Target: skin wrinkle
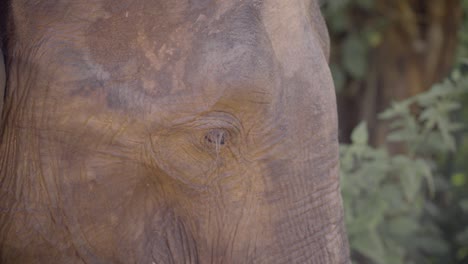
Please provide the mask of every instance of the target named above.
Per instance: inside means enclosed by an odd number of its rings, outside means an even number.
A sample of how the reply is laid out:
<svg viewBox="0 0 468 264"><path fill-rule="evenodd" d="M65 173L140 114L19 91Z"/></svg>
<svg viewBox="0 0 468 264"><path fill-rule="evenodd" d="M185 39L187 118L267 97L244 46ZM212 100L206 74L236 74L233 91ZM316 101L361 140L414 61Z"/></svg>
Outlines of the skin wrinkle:
<svg viewBox="0 0 468 264"><path fill-rule="evenodd" d="M287 241L284 243L291 243L288 239L291 237L295 237L287 234L289 233L287 233L283 236L286 236L281 238L278 240ZM316 170L324 165L317 165L320 163L313 162L312 164L316 165L314 167L313 165L315 171ZM280 25L276 27L275 26L271 26L273 27L275 31L273 32L279 32L281 25ZM296 228L294 227L285 226L287 227L283 228L285 230L293 230ZM310 129L310 131L324 131L322 128L321 130L315 129ZM334 207L330 205L325 205L328 203L323 203L325 204L324 208L327 208L325 207L329 206L332 208ZM304 183L296 185L297 186L304 186ZM321 210L317 208L316 207L316 212L320 212ZM313 140L311 145L316 145ZM289 32L295 32L289 28ZM282 23L290 25L289 23L284 23L284 21L282 21ZM281 46L280 46L276 49L281 49ZM295 49L290 47L292 51L293 50ZM290 59L290 55L285 57L289 57ZM299 72L299 70L296 70L296 72ZM300 78L298 75L296 78ZM296 112L297 114L297 110L292 112ZM324 262L326 258L324 256ZM284 206L287 208L288 208L288 206ZM323 262L318 262L321 263L325 263ZM298 42L294 42L292 43L296 43ZM299 84L299 86L303 86L301 85ZM270 23L267 24L271 25ZM317 95L317 92L313 92L316 93ZM328 109L327 107L324 108ZM275 46L274 43L273 46ZM298 155L301 156L301 154ZM281 55L284 56L286 55ZM312 219L314 218L313 216ZM300 32L299 30L298 32ZM279 34L281 33L277 33ZM272 41L274 41L273 39ZM315 66L314 68L316 68ZM318 120L320 120L319 118ZM309 130L308 128L307 130ZM313 153L312 151L311 153ZM324 175L323 173L322 175ZM299 191L298 189L297 191ZM281 56L280 57L281 59ZM286 73L287 75L287 72ZM336 141L336 138L335 139ZM305 261L304 262L305 264Z"/></svg>
<svg viewBox="0 0 468 264"><path fill-rule="evenodd" d="M302 0L284 1L276 0L228 1L224 0L126 1L95 0L85 4L71 1L20 0L12 2L12 29L9 84L12 89L5 104L9 110L0 145L0 189L12 189L25 196L19 200L3 191L0 207L19 211L32 201L38 202L28 208L43 210L34 214L25 210L20 214L0 213L0 263L345 263L348 257L339 190L337 163L335 103L331 78L326 62L328 43L323 36L323 21L314 2ZM306 12L313 8L313 18Z"/></svg>

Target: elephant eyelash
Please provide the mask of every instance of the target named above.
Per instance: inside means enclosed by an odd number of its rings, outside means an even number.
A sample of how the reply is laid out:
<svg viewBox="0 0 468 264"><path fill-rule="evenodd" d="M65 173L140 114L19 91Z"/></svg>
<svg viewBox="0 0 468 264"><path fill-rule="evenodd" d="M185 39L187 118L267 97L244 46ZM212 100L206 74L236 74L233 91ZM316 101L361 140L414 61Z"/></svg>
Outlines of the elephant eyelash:
<svg viewBox="0 0 468 264"><path fill-rule="evenodd" d="M229 131L221 128L215 128L217 129L212 129L205 133L203 140L206 144L212 145L216 147L216 149L218 149L222 146L227 145L230 139L230 135Z"/></svg>

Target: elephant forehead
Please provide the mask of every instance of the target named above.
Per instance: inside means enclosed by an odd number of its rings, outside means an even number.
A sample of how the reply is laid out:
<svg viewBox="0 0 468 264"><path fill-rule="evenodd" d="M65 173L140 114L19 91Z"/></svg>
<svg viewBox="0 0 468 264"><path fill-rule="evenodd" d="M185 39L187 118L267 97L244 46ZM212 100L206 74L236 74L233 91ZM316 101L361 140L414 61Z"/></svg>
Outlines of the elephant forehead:
<svg viewBox="0 0 468 264"><path fill-rule="evenodd" d="M157 112L159 117L163 116L164 111L172 112L176 109L186 108L199 112L206 111L231 90L236 88L253 89L274 89L274 75L277 70L273 51L261 19L260 9L252 2L234 5L229 1L225 4L207 5L204 9L202 4L210 1L194 1L197 5L159 3L152 5L143 3L130 6L93 22L84 33L86 40L81 48L87 57L86 63L93 66L88 68L101 70L98 77L104 85L109 84L108 94L112 107L127 107L135 101L144 101L142 107L152 106L150 112Z"/></svg>
<svg viewBox="0 0 468 264"><path fill-rule="evenodd" d="M198 0L154 1L137 0L131 1L93 1L89 3L65 1L36 1L37 14L25 7L27 0L13 3L26 3L23 8L35 16L43 15L43 27L30 26L29 35L26 23L22 23L23 36L41 35L37 37L22 37L25 43L40 39L46 55L39 64L41 70L54 65L46 77L59 80L51 81L62 94L68 91L73 100L82 100L84 104L94 104L91 111L122 109L127 114L134 114L145 120L172 120L174 114L195 114L213 110L213 106L228 97L249 98L251 94L270 95L266 98L254 98L254 101L271 104L283 94L286 98L294 98L286 93L300 92L311 87L319 88L326 66L326 61L308 17L306 1L298 0L283 2L279 0L249 1ZM301 79L302 85L284 93L287 79ZM62 6L67 12L62 17L55 6ZM235 104L246 110L245 104ZM33 32L33 28L39 28L41 32ZM96 100L101 100L102 104L95 105Z"/></svg>
<svg viewBox="0 0 468 264"><path fill-rule="evenodd" d="M85 30L86 42L82 44L84 50L88 50L94 63L102 65L111 72L135 60L139 61L136 65L141 66L138 73L146 73L151 76L169 67L174 67L189 63L193 64L191 68L218 68L221 64L226 68L232 61L242 61L240 57L244 54L255 55L261 55L259 51L267 46L265 41L266 33L262 28L258 10L251 4L241 4L232 9L226 10L220 15L211 10L218 5L199 10L186 10L175 4L172 9L168 7L162 9L159 4L142 4L116 12L96 20ZM172 68L171 73L183 74ZM205 64L201 65L202 60Z"/></svg>

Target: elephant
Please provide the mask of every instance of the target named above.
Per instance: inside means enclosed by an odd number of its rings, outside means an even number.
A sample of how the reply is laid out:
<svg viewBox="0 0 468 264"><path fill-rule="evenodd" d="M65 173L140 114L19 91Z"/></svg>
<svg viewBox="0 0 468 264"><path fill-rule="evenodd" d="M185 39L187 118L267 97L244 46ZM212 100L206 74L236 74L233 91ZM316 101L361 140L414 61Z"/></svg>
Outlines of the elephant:
<svg viewBox="0 0 468 264"><path fill-rule="evenodd" d="M335 93L328 63L330 45L326 26L317 0L104 0L82 1L60 0L3 0L2 48L5 66L1 82L3 91L0 143L0 263L214 263L219 264L350 263L339 180L338 128Z"/></svg>

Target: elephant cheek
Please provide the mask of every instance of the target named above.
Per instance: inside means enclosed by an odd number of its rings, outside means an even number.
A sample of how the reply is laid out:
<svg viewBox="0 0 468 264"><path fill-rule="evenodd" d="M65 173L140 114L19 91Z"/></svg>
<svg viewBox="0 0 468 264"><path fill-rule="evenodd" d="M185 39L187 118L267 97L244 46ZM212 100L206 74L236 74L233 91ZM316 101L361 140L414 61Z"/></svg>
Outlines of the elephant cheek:
<svg viewBox="0 0 468 264"><path fill-rule="evenodd" d="M346 263L349 259L348 245L343 218L343 209L340 192L339 173L339 153L337 135L337 120L335 110L336 106L328 69L323 69L313 81L299 75L284 82L287 98L279 106L283 111L283 117L276 120L283 120L285 129L284 138L262 160L265 182L265 196L271 209L272 227L275 240L272 244L277 250L267 257L265 263L280 263L284 262L305 263Z"/></svg>
<svg viewBox="0 0 468 264"><path fill-rule="evenodd" d="M265 166L269 170L265 196L270 210L271 234L274 234L272 244L276 249L272 254L266 257L265 263L280 263L282 258L285 262L310 263L344 263L348 258L347 241L343 221L342 204L339 190L338 171L338 164L328 164L324 165L313 161L303 161L276 160L268 162ZM319 180L314 172L320 166L325 167L321 173L327 173L323 180Z"/></svg>

